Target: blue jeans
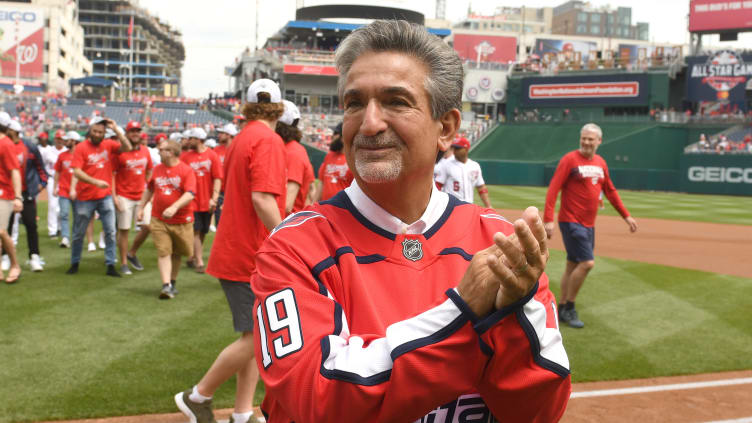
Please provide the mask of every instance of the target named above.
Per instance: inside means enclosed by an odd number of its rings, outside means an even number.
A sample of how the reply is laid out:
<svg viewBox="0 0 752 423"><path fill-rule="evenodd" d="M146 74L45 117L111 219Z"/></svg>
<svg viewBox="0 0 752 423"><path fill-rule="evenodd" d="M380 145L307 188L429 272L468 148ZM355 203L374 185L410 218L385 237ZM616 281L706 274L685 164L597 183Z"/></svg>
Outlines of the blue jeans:
<svg viewBox="0 0 752 423"><path fill-rule="evenodd" d="M115 221L115 210L112 196L109 195L101 199L88 201L82 201L76 200L74 204L74 221L72 245L71 264L80 263L86 229L93 216L95 210L98 212L103 226L105 245L105 262L108 266L116 264Z"/></svg>
<svg viewBox="0 0 752 423"><path fill-rule="evenodd" d="M62 197L58 197L59 211L59 223L58 227L61 233L61 237L70 240L70 235L69 214L72 207L72 201L68 198Z"/></svg>

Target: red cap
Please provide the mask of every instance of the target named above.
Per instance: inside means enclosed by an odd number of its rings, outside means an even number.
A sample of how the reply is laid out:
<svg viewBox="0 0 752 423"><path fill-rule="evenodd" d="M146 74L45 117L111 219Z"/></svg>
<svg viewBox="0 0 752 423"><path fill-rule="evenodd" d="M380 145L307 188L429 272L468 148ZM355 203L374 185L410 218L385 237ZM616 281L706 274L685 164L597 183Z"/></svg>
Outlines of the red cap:
<svg viewBox="0 0 752 423"><path fill-rule="evenodd" d="M459 148L464 148L469 149L470 147L470 142L464 137L460 137L462 138L457 139L452 143L452 147Z"/></svg>
<svg viewBox="0 0 752 423"><path fill-rule="evenodd" d="M147 140L148 138L148 134L146 132L142 132L141 135L142 140Z"/></svg>
<svg viewBox="0 0 752 423"><path fill-rule="evenodd" d="M49 137L48 133L45 131L43 132L41 132L38 136L38 138L48 139Z"/></svg>
<svg viewBox="0 0 752 423"><path fill-rule="evenodd" d="M63 138L65 136L65 132L61 130L56 130L54 134L54 138Z"/></svg>
<svg viewBox="0 0 752 423"><path fill-rule="evenodd" d="M129 131L135 129L140 130L142 129L141 126L140 122L136 121L131 121L127 124L126 129L126 131Z"/></svg>
<svg viewBox="0 0 752 423"><path fill-rule="evenodd" d="M157 143L163 140L168 139L168 136L164 133L158 133L154 138L155 143Z"/></svg>

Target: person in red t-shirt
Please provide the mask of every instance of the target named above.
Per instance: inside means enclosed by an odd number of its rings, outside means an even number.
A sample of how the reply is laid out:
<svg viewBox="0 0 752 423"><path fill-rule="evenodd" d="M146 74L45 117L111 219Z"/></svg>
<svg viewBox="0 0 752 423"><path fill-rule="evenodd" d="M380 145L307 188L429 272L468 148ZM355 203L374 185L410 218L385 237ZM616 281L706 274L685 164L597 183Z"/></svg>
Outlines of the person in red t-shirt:
<svg viewBox="0 0 752 423"><path fill-rule="evenodd" d="M67 248L70 246L70 235L69 214L72 208L72 204L69 192L73 174L72 162L73 164L73 151L75 144L81 141L80 135L75 131L70 131L62 136L66 150L59 155L54 167L55 172L54 177L54 192L57 197L60 210L59 219L59 225L61 233L61 238L60 247Z"/></svg>
<svg viewBox="0 0 752 423"><path fill-rule="evenodd" d="M158 298L162 299L171 299L177 294L176 283L182 256L191 256L193 247L192 202L196 188L196 178L193 170L179 159L181 148L179 142L172 140L164 140L158 145L161 163L154 168L153 174L138 206L138 219L143 220L144 208L152 200L150 229L158 257L157 263L163 285Z"/></svg>
<svg viewBox="0 0 752 423"><path fill-rule="evenodd" d="M128 275L133 274L128 266L127 254L129 250L128 245L128 239L131 226L136 218L138 202L141 198L147 183L151 178L153 166L150 153L143 141L141 124L136 121L131 121L126 126L126 136L132 144L132 150L113 156L113 164L115 175L113 189L113 197L116 210L117 231L117 242L120 255L120 272Z"/></svg>
<svg viewBox="0 0 752 423"><path fill-rule="evenodd" d="M10 116L5 112L0 112L0 241L2 248L9 257L11 264L7 278L0 272L0 278L7 283L14 283L20 278L21 270L17 257L15 246L8 230L7 224L14 213L21 212L23 208L22 181L25 177L25 172L20 166L15 150L14 143L5 135L11 122Z"/></svg>
<svg viewBox="0 0 752 423"><path fill-rule="evenodd" d="M180 410L193 419L198 415L211 415L211 397L218 388L233 375L237 375L237 387L233 420L237 422L256 422L252 415L252 401L258 379L258 370L254 359L253 310L254 295L250 287L250 279L255 267L255 254L274 227L279 224L285 205L286 179L284 143L274 131L277 121L284 111L278 86L271 80L259 79L249 87L244 113L249 122L233 140L227 152L226 161L224 216L219 224L210 255L207 272L219 279L228 301L233 317L235 332L241 332L240 338L225 348L205 375L193 388L175 395L175 401Z"/></svg>
<svg viewBox="0 0 752 423"><path fill-rule="evenodd" d="M286 110L277 123L275 131L285 143L287 170L287 183L285 216L297 212L312 203L309 193L311 189L315 192L313 168L305 148L298 141L302 138L302 133L297 127L300 114L295 104L287 100L282 100Z"/></svg>
<svg viewBox="0 0 752 423"><path fill-rule="evenodd" d="M346 188L352 183L353 175L348 166L345 155L342 151L343 147L343 143L341 138L342 130L341 122L335 129L330 146L330 151L325 157L318 171L318 177L321 182L321 187L317 190L318 201L326 201L342 190Z"/></svg>
<svg viewBox="0 0 752 423"><path fill-rule="evenodd" d="M549 186L546 198L544 216L544 226L549 239L553 236L554 228L553 216L558 193L562 189L562 196L558 219L560 229L567 254L566 266L561 282L561 301L558 314L560 320L575 328L585 327L575 308L575 299L588 273L594 266L594 226L598 208L598 200L602 190L614 207L625 220L631 232L637 231L637 224L624 206L610 178L606 161L595 153L602 140L602 129L597 125L589 122L580 131L580 148L567 154L560 160Z"/></svg>
<svg viewBox="0 0 752 423"><path fill-rule="evenodd" d="M115 267L116 260L115 235L115 209L112 198L111 185L113 172L112 167L113 157L121 152L129 152L132 147L130 142L112 120L104 119L94 119L89 129L88 138L83 142L77 145L73 153L74 182L72 182L69 193L71 200L75 201L74 214L75 212L71 257L71 265L66 274L74 274L78 272L85 232L96 210L99 214L105 235L105 261L107 268L106 275L118 277L122 276ZM108 128L114 132L119 142L104 138Z"/></svg>
<svg viewBox="0 0 752 423"><path fill-rule="evenodd" d="M223 178L222 165L215 152L204 144L207 134L202 128L193 128L188 131L188 139L183 143L188 145L189 149L181 154L180 160L190 166L196 175L196 190L193 202L194 218L194 240L193 257L188 260L189 266L194 265L197 273L204 273L205 269L204 265L202 248L204 239L210 228L212 214L216 207Z"/></svg>
<svg viewBox="0 0 752 423"><path fill-rule="evenodd" d="M217 132L218 146L213 149L219 158L224 170L224 164L227 150L233 138L237 135L238 131L236 127L233 123L229 123L218 129ZM215 221L215 225L219 225L222 211L222 206L224 202L224 189L222 189L218 198L214 215Z"/></svg>

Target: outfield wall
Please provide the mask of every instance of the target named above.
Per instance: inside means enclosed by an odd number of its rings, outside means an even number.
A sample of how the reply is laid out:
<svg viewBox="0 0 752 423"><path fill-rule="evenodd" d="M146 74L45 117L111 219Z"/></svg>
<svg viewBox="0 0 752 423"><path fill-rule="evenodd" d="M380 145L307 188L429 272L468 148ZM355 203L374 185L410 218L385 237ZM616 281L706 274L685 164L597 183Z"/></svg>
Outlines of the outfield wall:
<svg viewBox="0 0 752 423"><path fill-rule="evenodd" d="M622 123L600 123L604 133L603 142L598 152L608 163L613 181L617 188L640 190L684 191L682 183L682 160L684 147L696 141L701 133L714 134L728 126L705 126L662 124L656 122ZM470 156L481 164L486 184L545 186L549 183L559 159L568 152L579 147L579 132L583 123L566 122L562 123L533 123L500 125L485 138L483 142L473 149Z"/></svg>
<svg viewBox="0 0 752 423"><path fill-rule="evenodd" d="M748 155L687 154L682 156L680 160L680 188L681 192L711 194L738 195L752 195L752 157Z"/></svg>

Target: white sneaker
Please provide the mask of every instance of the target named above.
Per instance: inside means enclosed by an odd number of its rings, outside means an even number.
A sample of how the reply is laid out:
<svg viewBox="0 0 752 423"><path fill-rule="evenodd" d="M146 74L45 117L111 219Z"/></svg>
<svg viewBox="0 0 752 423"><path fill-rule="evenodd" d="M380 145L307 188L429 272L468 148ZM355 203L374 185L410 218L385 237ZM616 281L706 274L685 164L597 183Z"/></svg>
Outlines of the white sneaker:
<svg viewBox="0 0 752 423"><path fill-rule="evenodd" d="M10 268L10 260L8 255L6 254L4 255L3 255L1 260L1 264L0 269L1 267L2 271L8 271Z"/></svg>
<svg viewBox="0 0 752 423"><path fill-rule="evenodd" d="M101 231L99 239L98 246L101 249L105 249L106 245L104 239L104 233L102 232Z"/></svg>
<svg viewBox="0 0 752 423"><path fill-rule="evenodd" d="M43 271L43 266L41 262L40 258L38 254L32 254L30 260L29 264L30 268L33 272L39 272Z"/></svg>
<svg viewBox="0 0 752 423"><path fill-rule="evenodd" d="M216 232L216 226L214 225L210 225L209 231L210 230L212 232Z"/></svg>
<svg viewBox="0 0 752 423"><path fill-rule="evenodd" d="M61 239L60 246L60 247L65 248L69 248L70 244L69 239L64 237Z"/></svg>
<svg viewBox="0 0 752 423"><path fill-rule="evenodd" d="M88 251L91 252L96 251L97 248L95 243L91 242L89 243L88 244Z"/></svg>

